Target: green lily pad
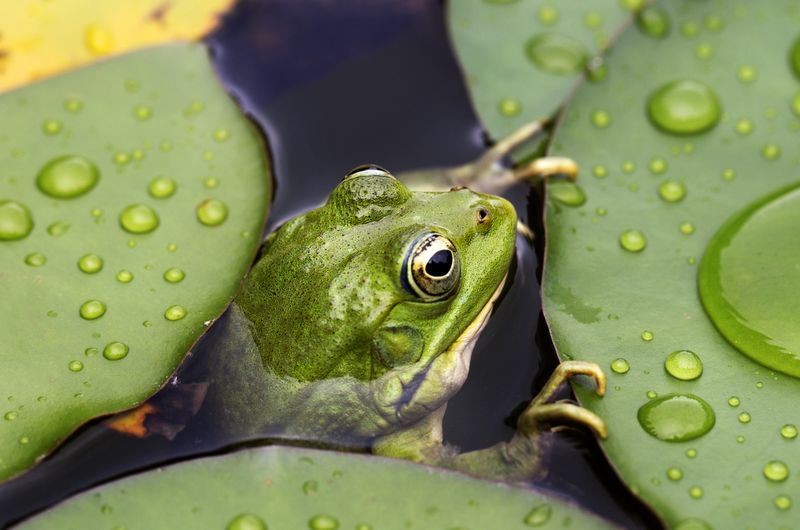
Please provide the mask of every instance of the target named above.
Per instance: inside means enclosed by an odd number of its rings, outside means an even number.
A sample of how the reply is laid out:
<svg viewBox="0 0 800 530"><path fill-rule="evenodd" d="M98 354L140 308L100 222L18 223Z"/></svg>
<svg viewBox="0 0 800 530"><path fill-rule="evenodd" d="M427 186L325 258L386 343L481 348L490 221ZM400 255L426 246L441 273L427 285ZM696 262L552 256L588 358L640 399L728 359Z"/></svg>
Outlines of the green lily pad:
<svg viewBox="0 0 800 530"><path fill-rule="evenodd" d="M577 207L548 199L546 224L548 240L544 277L544 308L560 356L598 362L609 369L609 392L602 401L578 387L580 400L606 420L611 435L602 445L626 482L674 527L689 519L696 528L787 528L798 520L797 493L800 384L791 357L764 349L765 334L782 334L777 349L795 344L798 316L796 302L798 236L796 206L752 225L742 221L780 192L782 205L794 198L789 186L798 182L797 142L800 81L791 66L790 51L800 31L800 9L792 0L753 4L730 1L702 2L685 0L662 3L673 30L667 37L655 38L644 31L628 30L616 44L605 83L581 86L556 133L552 153L573 157L585 171L579 183L587 199ZM743 326L762 333L761 343L740 341ZM604 128L593 123L592 116L603 111L611 120ZM708 274L698 289L700 263ZM749 224L742 232L735 225Z"/></svg>
<svg viewBox="0 0 800 530"><path fill-rule="evenodd" d="M111 483L79 495L16 527L20 529L144 528L153 530L183 528L218 530L271 529L288 528L382 530L409 528L501 528L505 529L546 528L613 528L610 524L586 513L571 504L535 491L514 488L397 460L343 453L276 447L242 451L224 456L193 460Z"/></svg>
<svg viewBox="0 0 800 530"><path fill-rule="evenodd" d="M0 389L0 480L29 468L87 419L138 405L165 382L194 342L231 300L255 253L270 194L267 163L259 135L216 81L203 45L178 44L135 53L0 96L0 301Z"/></svg>
<svg viewBox="0 0 800 530"><path fill-rule="evenodd" d="M503 138L527 122L552 116L569 95L570 89L583 75L588 62L604 50L619 29L630 20L632 11L640 9L646 2L642 0L607 0L588 2L581 0L465 0L448 3L448 26L475 107L483 124L494 138ZM602 78L604 71L599 61L594 65L596 78Z"/></svg>

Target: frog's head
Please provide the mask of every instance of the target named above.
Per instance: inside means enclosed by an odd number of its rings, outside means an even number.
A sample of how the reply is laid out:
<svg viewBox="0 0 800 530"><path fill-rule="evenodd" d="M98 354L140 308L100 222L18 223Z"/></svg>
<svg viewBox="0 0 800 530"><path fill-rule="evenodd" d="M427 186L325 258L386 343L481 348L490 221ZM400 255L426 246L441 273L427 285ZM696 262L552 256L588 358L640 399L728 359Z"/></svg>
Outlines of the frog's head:
<svg viewBox="0 0 800 530"><path fill-rule="evenodd" d="M268 239L264 255L252 271L237 302L246 315L266 369L281 377L304 382L332 381L327 387L333 392L357 382L364 411L350 411L375 427L377 431L415 421L442 406L462 386L468 371L472 348L501 290L514 253L516 215L513 206L502 198L476 193L464 188L438 193L411 192L386 171L376 166L362 166L350 172L333 192L325 205L286 223Z"/></svg>

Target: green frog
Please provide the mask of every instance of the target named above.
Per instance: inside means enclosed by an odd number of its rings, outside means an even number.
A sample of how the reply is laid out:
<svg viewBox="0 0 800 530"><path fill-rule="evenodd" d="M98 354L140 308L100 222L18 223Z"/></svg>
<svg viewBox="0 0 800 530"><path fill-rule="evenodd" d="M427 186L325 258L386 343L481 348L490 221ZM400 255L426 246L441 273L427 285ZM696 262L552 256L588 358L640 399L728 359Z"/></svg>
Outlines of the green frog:
<svg viewBox="0 0 800 530"><path fill-rule="evenodd" d="M562 362L539 395L521 413L513 439L485 449L463 453L443 443L442 420L449 399L458 392L467 377L473 348L503 290L515 250L517 215L508 201L459 186L443 192L413 192L387 171L377 166L361 166L348 173L321 207L289 220L267 238L260 257L231 307L221 342L217 370L220 383L212 390L223 425L240 435L267 436L308 444L347 449L367 449L376 454L404 458L494 478L517 480L533 478L541 469L541 461L551 425L585 425L601 436L607 436L605 425L599 417L571 402L550 402L558 387L573 375L582 374L595 378L597 394L603 395L606 381L600 368L590 363Z"/></svg>

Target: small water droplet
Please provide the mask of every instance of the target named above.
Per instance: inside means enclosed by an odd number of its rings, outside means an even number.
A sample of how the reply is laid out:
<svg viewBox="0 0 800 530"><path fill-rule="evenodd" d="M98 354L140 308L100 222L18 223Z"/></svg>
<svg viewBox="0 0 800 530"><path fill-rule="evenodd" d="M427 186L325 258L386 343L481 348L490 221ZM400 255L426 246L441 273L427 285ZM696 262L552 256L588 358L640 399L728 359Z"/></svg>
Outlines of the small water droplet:
<svg viewBox="0 0 800 530"><path fill-rule="evenodd" d="M104 27L97 24L89 24L84 31L84 44L89 52L97 56L107 55L113 51L114 47L114 38L112 33Z"/></svg>
<svg viewBox="0 0 800 530"><path fill-rule="evenodd" d="M651 390L648 390L646 393L646 397L649 399L655 399L658 395L655 391Z"/></svg>
<svg viewBox="0 0 800 530"><path fill-rule="evenodd" d="M214 131L213 136L214 140L218 142L226 142L230 137L230 133L228 129L221 128Z"/></svg>
<svg viewBox="0 0 800 530"><path fill-rule="evenodd" d="M689 495L694 499L699 499L703 497L704 495L704 491L701 487L697 486L692 486L689 490Z"/></svg>
<svg viewBox="0 0 800 530"><path fill-rule="evenodd" d="M134 277L132 273L130 271L126 270L123 269L118 272L116 276L117 281L121 283L128 283L132 281Z"/></svg>
<svg viewBox="0 0 800 530"><path fill-rule="evenodd" d="M164 315L165 319L172 321L175 321L183 319L187 313L186 309L182 306L178 305L174 305L169 307L165 310Z"/></svg>
<svg viewBox="0 0 800 530"><path fill-rule="evenodd" d="M117 152L113 157L114 163L118 165L127 165L130 161L130 154L123 152Z"/></svg>
<svg viewBox="0 0 800 530"><path fill-rule="evenodd" d="M656 6L648 6L637 13L636 20L637 27L641 30L644 35L651 37L660 39L665 37L669 34L671 23L668 13L663 8Z"/></svg>
<svg viewBox="0 0 800 530"><path fill-rule="evenodd" d="M771 161L777 160L781 155L781 150L779 146L775 144L768 144L762 147L761 153L762 157L766 160Z"/></svg>
<svg viewBox="0 0 800 530"><path fill-rule="evenodd" d="M649 117L656 126L666 132L676 134L696 134L712 128L719 120L722 112L719 100L715 92L710 88L701 82L692 80L676 80L662 86L649 96L647 105Z"/></svg>
<svg viewBox="0 0 800 530"><path fill-rule="evenodd" d="M63 126L62 122L56 119L46 119L42 124L42 130L45 134L50 136L58 134L62 130Z"/></svg>
<svg viewBox="0 0 800 530"><path fill-rule="evenodd" d="M21 445L26 445L30 442L30 438L27 436L23 436L18 439L18 443Z"/></svg>
<svg viewBox="0 0 800 530"><path fill-rule="evenodd" d="M533 527L538 527L543 526L550 521L552 514L552 508L550 504L542 504L532 508L523 520L523 522L526 526Z"/></svg>
<svg viewBox="0 0 800 530"><path fill-rule="evenodd" d="M0 200L0 241L7 241L23 239L32 231L34 225L32 216L30 211L24 204L10 200Z"/></svg>
<svg viewBox="0 0 800 530"><path fill-rule="evenodd" d="M741 399L736 396L732 396L728 399L727 403L728 401L729 406L734 407L738 407L741 403Z"/></svg>
<svg viewBox="0 0 800 530"><path fill-rule="evenodd" d="M99 256L95 254L86 254L79 259L77 263L78 267L82 272L90 274L96 273L102 270L104 263L103 259Z"/></svg>
<svg viewBox="0 0 800 530"><path fill-rule="evenodd" d="M79 313L82 318L86 320L94 320L103 316L107 309L105 304L98 300L88 300L81 305Z"/></svg>
<svg viewBox="0 0 800 530"><path fill-rule="evenodd" d="M149 120L152 116L153 113L152 108L146 105L137 105L133 111L134 116L137 120L144 121Z"/></svg>
<svg viewBox="0 0 800 530"><path fill-rule="evenodd" d="M308 480L303 483L302 488L303 493L307 495L313 494L317 493L318 489L318 484L316 480Z"/></svg>
<svg viewBox="0 0 800 530"><path fill-rule="evenodd" d="M46 256L40 253L31 253L26 256L24 260L26 264L32 267L38 267L42 266L46 264L47 260Z"/></svg>
<svg viewBox="0 0 800 530"><path fill-rule="evenodd" d="M636 169L636 164L630 161L626 161L622 164L621 168L624 173L629 173L627 174L633 173Z"/></svg>
<svg viewBox="0 0 800 530"><path fill-rule="evenodd" d="M650 162L648 167L650 171L654 174L661 174L665 172L668 168L668 164L665 159L659 158L653 158Z"/></svg>
<svg viewBox="0 0 800 530"><path fill-rule="evenodd" d="M604 216L608 214L608 210L606 208L598 207L595 211L598 216Z"/></svg>
<svg viewBox="0 0 800 530"><path fill-rule="evenodd" d="M754 125L752 121L748 119L741 119L736 122L735 127L736 132L741 135L747 135L751 133L754 129Z"/></svg>
<svg viewBox="0 0 800 530"><path fill-rule="evenodd" d="M764 387L764 383L760 381L758 382L755 383L756 388L760 389Z"/></svg>
<svg viewBox="0 0 800 530"><path fill-rule="evenodd" d="M742 435L738 435L736 438L736 442L740 444L745 442L745 437Z"/></svg>
<svg viewBox="0 0 800 530"><path fill-rule="evenodd" d="M71 113L76 113L80 111L83 107L83 102L76 98L68 98L63 102L64 109Z"/></svg>
<svg viewBox="0 0 800 530"><path fill-rule="evenodd" d="M706 42L702 42L697 45L695 49L695 53L696 57L702 60L706 60L710 59L713 55L714 50L711 44Z"/></svg>
<svg viewBox="0 0 800 530"><path fill-rule="evenodd" d="M339 528L339 524L338 520L328 515L316 515L309 520L309 528L312 530L336 530Z"/></svg>
<svg viewBox="0 0 800 530"><path fill-rule="evenodd" d="M785 439L790 440L797 438L798 434L798 430L796 426L792 424L786 424L781 427L780 432L781 436Z"/></svg>
<svg viewBox="0 0 800 530"><path fill-rule="evenodd" d="M5 413L4 418L7 421L13 421L18 417L18 413L15 411L9 411Z"/></svg>
<svg viewBox="0 0 800 530"><path fill-rule="evenodd" d="M792 502L790 498L786 495L779 495L774 499L774 503L777 508L781 510L787 510L791 508Z"/></svg>
<svg viewBox="0 0 800 530"><path fill-rule="evenodd" d="M148 186L148 192L151 197L156 198L167 198L173 195L177 188L176 182L172 179L162 176L158 176L151 180Z"/></svg>
<svg viewBox="0 0 800 530"><path fill-rule="evenodd" d="M143 151L139 149L135 149L131 154L132 158L137 161L142 160L146 157Z"/></svg>
<svg viewBox="0 0 800 530"><path fill-rule="evenodd" d="M49 235L56 237L60 236L66 233L70 229L70 224L64 221L57 221L52 223L47 227L47 231Z"/></svg>
<svg viewBox="0 0 800 530"><path fill-rule="evenodd" d="M517 116L521 113L522 107L521 103L517 99L511 98L502 98L498 104L498 112L502 115L508 117L513 117Z"/></svg>
<svg viewBox="0 0 800 530"><path fill-rule="evenodd" d="M587 49L579 42L569 37L555 33L544 33L535 36L525 44L525 53L528 59L538 68L547 73L564 76L576 74L583 69L589 56Z"/></svg>
<svg viewBox="0 0 800 530"><path fill-rule="evenodd" d="M46 314L47 316L51 318L55 318L58 317L58 312L54 310L48 310Z"/></svg>
<svg viewBox="0 0 800 530"><path fill-rule="evenodd" d="M626 374L630 369L630 364L626 359L622 358L616 358L610 363L610 367L613 372L619 374Z"/></svg>
<svg viewBox="0 0 800 530"><path fill-rule="evenodd" d="M87 357L92 357L96 356L99 352L98 348L93 347L89 347L84 350L84 355Z"/></svg>
<svg viewBox="0 0 800 530"><path fill-rule="evenodd" d="M548 183L547 189L548 195L560 203L572 207L582 206L586 201L586 196L584 190L575 183L567 181L554 181Z"/></svg>
<svg viewBox="0 0 800 530"><path fill-rule="evenodd" d="M637 418L642 428L650 435L660 440L671 442L681 442L697 438L707 433L715 424L715 413L709 404L697 396L690 394L668 394L647 402L641 406L637 414Z"/></svg>
<svg viewBox="0 0 800 530"><path fill-rule="evenodd" d="M623 232L622 233L619 238L619 242L622 248L630 252L637 253L643 251L647 245L647 241L644 233L638 230L631 229Z"/></svg>
<svg viewBox="0 0 800 530"><path fill-rule="evenodd" d="M205 188L210 189L214 189L218 187L220 183L218 178L212 177L208 177L203 180L203 184Z"/></svg>
<svg viewBox="0 0 800 530"><path fill-rule="evenodd" d="M738 415L738 421L741 423L745 424L750 422L751 420L751 415L747 412L743 412Z"/></svg>
<svg viewBox="0 0 800 530"><path fill-rule="evenodd" d="M676 467L671 467L667 469L666 474L669 480L674 481L678 481L683 478L683 474L682 470Z"/></svg>
<svg viewBox="0 0 800 530"><path fill-rule="evenodd" d="M737 78L742 82L746 83L750 83L756 80L757 76L757 71L754 66L748 65L741 65L737 70Z"/></svg>
<svg viewBox="0 0 800 530"><path fill-rule="evenodd" d="M173 243L169 243L166 248L170 252L175 252L177 249L177 245Z"/></svg>
<svg viewBox="0 0 800 530"><path fill-rule="evenodd" d="M777 460L773 460L766 464L763 469L763 474L765 478L773 482L780 482L786 480L789 475L789 470L787 466L784 462Z"/></svg>
<svg viewBox="0 0 800 530"><path fill-rule="evenodd" d="M196 205L196 215L198 220L203 224L207 226L216 226L221 224L227 219L228 213L228 208L224 203L216 199L207 199Z"/></svg>
<svg viewBox="0 0 800 530"><path fill-rule="evenodd" d="M604 178L608 175L608 171L606 167L601 165L597 165L593 167L593 173L595 177L600 178Z"/></svg>
<svg viewBox="0 0 800 530"><path fill-rule="evenodd" d="M673 180L664 180L659 187L659 196L665 201L672 203L681 201L686 195L686 186L681 182Z"/></svg>
<svg viewBox="0 0 800 530"><path fill-rule="evenodd" d="M129 347L124 343L115 341L107 344L104 348L103 352L103 356L107 359L113 361L119 360L124 358L128 355L129 351Z"/></svg>
<svg viewBox="0 0 800 530"><path fill-rule="evenodd" d="M251 513L244 513L238 515L231 520L226 527L226 530L267 530L267 524L258 516Z"/></svg>
<svg viewBox="0 0 800 530"><path fill-rule="evenodd" d="M611 118L610 114L606 111L602 110L595 110L591 115L591 121L594 126L598 128L605 128L609 126L611 122Z"/></svg>
<svg viewBox="0 0 800 530"><path fill-rule="evenodd" d="M682 234L686 235L690 235L694 233L695 231L695 227L692 222L685 221L687 222L682 222L679 226L679 230Z"/></svg>
<svg viewBox="0 0 800 530"><path fill-rule="evenodd" d="M84 366L82 362L77 360L72 360L74 361L69 362L68 367L69 370L73 372L78 372L82 371Z"/></svg>
<svg viewBox="0 0 800 530"><path fill-rule="evenodd" d="M134 204L124 209L119 216L119 222L123 229L131 233L138 234L142 234L151 232L157 228L159 224L159 219L157 214L151 207L140 204Z"/></svg>
<svg viewBox="0 0 800 530"><path fill-rule="evenodd" d="M170 283L177 283L182 281L185 277L184 271L178 268L173 267L166 270L163 275L164 280Z"/></svg>
<svg viewBox="0 0 800 530"><path fill-rule="evenodd" d="M736 173L733 169L727 168L722 171L721 175L723 179L724 180L729 182L735 179Z"/></svg>

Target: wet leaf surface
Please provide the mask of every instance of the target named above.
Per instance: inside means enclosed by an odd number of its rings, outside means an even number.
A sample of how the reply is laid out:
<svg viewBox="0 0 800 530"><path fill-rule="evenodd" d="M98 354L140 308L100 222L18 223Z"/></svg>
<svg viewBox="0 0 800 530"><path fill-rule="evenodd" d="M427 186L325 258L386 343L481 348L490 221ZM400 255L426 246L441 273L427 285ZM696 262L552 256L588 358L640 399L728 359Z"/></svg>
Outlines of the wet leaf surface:
<svg viewBox="0 0 800 530"><path fill-rule="evenodd" d="M195 341L232 298L253 257L263 223L271 187L261 138L217 82L203 46L178 44L135 53L0 96L0 154L0 300L0 398L0 479L9 478L34 464L80 424L93 417L135 406L162 386Z"/></svg>
<svg viewBox="0 0 800 530"><path fill-rule="evenodd" d="M584 204L567 204L551 193L547 207L548 245L544 276L544 308L561 358L596 361L610 370L609 394L601 401L579 386L580 400L607 421L611 435L602 445L626 482L676 528L780 528L797 522L798 442L800 385L786 356L763 348L764 343L795 344L798 322L796 302L798 236L792 206L797 173L799 72L793 71L800 7L790 0L755 5L729 1L697 2L686 0L661 4L671 29L666 37L644 27L626 32L615 46L605 82L582 86L556 135L552 153L574 157L584 171L578 183L587 197ZM762 347L741 340L742 328L761 333ZM749 208L758 210L759 222L736 228ZM761 209L757 202L779 190L786 191ZM705 275L698 290L698 267Z"/></svg>

